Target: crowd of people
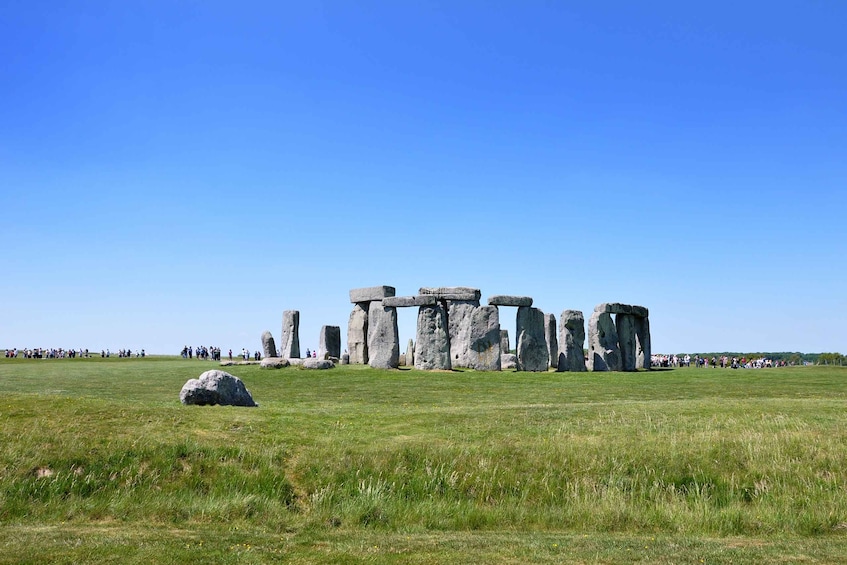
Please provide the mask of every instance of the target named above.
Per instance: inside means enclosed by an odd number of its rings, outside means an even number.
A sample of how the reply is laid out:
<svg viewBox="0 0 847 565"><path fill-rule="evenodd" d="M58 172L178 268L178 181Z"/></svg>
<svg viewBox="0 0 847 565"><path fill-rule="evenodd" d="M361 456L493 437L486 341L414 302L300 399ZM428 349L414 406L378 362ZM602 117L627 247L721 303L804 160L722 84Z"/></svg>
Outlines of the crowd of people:
<svg viewBox="0 0 847 565"><path fill-rule="evenodd" d="M5 358L47 359L92 358L92 356L88 349L84 349L42 348L24 349L12 348L5 350ZM133 353L130 349L121 349L118 353L118 357L145 357L146 353L144 349L137 350ZM108 348L100 351L100 358L106 358L111 357L111 352Z"/></svg>
<svg viewBox="0 0 847 565"><path fill-rule="evenodd" d="M669 355L657 354L652 356L651 361L652 367L690 367L693 363L696 368L728 368L737 369L741 368L754 369L778 367L788 366L788 363L784 360L775 361L768 358L749 358L744 357L712 356L711 358L698 355Z"/></svg>
<svg viewBox="0 0 847 565"><path fill-rule="evenodd" d="M221 361L221 348L214 346L199 346L195 347L191 346L184 346L180 354L184 359L191 359L195 357L200 360L204 360ZM232 353L230 349L229 354L231 360Z"/></svg>

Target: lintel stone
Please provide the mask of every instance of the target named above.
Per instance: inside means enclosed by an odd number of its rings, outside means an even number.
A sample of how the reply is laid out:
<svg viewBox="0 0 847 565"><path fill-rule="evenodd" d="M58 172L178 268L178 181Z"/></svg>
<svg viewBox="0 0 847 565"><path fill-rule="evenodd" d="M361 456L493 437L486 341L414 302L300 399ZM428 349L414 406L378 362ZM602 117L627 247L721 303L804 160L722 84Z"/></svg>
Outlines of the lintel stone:
<svg viewBox="0 0 847 565"><path fill-rule="evenodd" d="M488 298L488 304L494 306L508 306L515 307L532 306L534 298L526 296L498 295L495 295Z"/></svg>
<svg viewBox="0 0 847 565"><path fill-rule="evenodd" d="M373 287L368 287L349 290L350 303L364 303L372 301L381 300L387 297L394 297L396 293L395 288L390 286L377 286Z"/></svg>
<svg viewBox="0 0 847 565"><path fill-rule="evenodd" d="M403 307L426 306L436 305L437 301L437 297L434 295L417 295L419 296L396 297L386 297L383 301L383 305L387 307Z"/></svg>
<svg viewBox="0 0 847 565"><path fill-rule="evenodd" d="M470 301L479 300L482 292L478 289L467 287L423 287L419 289L419 294L424 295L435 295L438 299L451 300L468 300Z"/></svg>

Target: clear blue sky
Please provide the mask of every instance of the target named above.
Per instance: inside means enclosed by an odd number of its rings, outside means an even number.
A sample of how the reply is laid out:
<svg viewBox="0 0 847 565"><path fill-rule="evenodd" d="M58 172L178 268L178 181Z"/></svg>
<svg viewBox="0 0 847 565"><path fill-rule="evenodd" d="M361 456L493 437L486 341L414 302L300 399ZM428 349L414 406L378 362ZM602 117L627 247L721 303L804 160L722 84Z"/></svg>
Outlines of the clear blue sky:
<svg viewBox="0 0 847 565"><path fill-rule="evenodd" d="M845 306L847 171L847 3L839 1L702 2L400 2L0 1L0 195L3 205L0 347L144 348L153 353L176 353L184 344L256 349L263 329L279 336L282 310L301 310L301 348L317 346L320 325L340 325L346 341L349 288L387 284L406 296L423 286L475 286L491 294L529 294L543 311L590 310L599 302L621 301L650 307L654 352L743 351L846 351ZM416 312L400 311L401 348L413 336ZM514 309L501 309L501 323L514 336Z"/></svg>

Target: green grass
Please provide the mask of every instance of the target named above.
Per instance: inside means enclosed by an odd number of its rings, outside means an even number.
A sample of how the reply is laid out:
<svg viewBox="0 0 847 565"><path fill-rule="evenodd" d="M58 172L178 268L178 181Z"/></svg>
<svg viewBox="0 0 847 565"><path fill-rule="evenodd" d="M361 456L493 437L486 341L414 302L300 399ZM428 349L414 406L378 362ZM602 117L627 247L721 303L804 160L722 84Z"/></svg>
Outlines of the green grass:
<svg viewBox="0 0 847 565"><path fill-rule="evenodd" d="M847 559L847 367L805 367L758 370L684 369L631 374L514 373L383 371L351 366L316 372L296 368L268 371L252 365L227 368L245 381L260 408L183 407L177 397L183 383L216 363L149 356L144 359L0 360L0 563L98 563L271 562L275 561L359 563L502 562L711 563L769 562L838 563Z"/></svg>

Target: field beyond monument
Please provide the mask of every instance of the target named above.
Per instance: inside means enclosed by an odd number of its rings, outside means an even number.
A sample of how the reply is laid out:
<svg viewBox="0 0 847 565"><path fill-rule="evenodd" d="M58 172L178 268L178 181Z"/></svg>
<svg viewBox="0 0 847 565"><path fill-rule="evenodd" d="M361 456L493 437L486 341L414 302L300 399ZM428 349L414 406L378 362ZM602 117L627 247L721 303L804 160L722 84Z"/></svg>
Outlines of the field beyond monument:
<svg viewBox="0 0 847 565"><path fill-rule="evenodd" d="M847 563L847 368L814 366L755 370L679 369L632 373L431 372L346 366L316 373L294 367L270 371L254 366L231 367L261 406L257 408L181 406L178 396L183 383L218 364L170 357L140 359L0 360L0 562L102 563L269 562L273 561L405 563L580 562L709 563L778 562Z"/></svg>

